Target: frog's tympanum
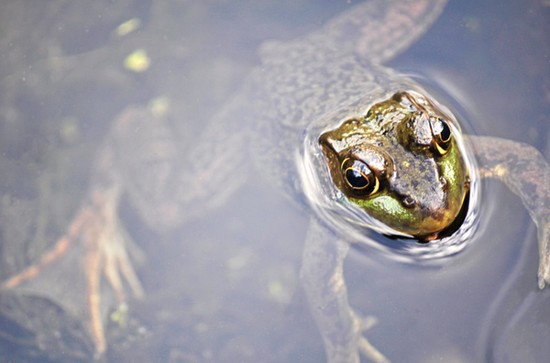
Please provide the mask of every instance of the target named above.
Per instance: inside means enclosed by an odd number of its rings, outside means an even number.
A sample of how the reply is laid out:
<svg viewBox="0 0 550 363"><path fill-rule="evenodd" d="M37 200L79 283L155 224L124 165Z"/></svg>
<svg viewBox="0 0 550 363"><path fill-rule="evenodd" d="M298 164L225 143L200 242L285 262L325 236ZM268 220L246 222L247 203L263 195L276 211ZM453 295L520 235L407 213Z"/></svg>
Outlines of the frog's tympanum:
<svg viewBox="0 0 550 363"><path fill-rule="evenodd" d="M420 37L439 15L446 0L368 0L341 14L320 30L286 43L269 42L259 50L262 64L252 72L241 90L214 118L194 150L185 154L186 162L176 162L177 144L169 135L153 136L153 143L125 135L125 130L150 130L162 134L162 119L143 108L128 108L116 121L97 164L96 177L86 203L61 241L57 252L62 251L67 241L82 236L87 244L86 270L89 295L90 328L99 354L106 349L100 313L100 281L104 275L120 299L124 300L122 277L138 295L143 292L125 252L125 235L116 215L119 196L125 192L148 224L155 228L163 228L185 222L201 205L203 210L213 209L243 183L248 168L257 168L263 176L294 201L305 201L312 217L306 239L301 275L312 312L323 338L329 362L359 362L360 354L376 362L388 361L363 335L372 323L353 311L349 305L343 273L343 261L351 243L370 241L368 230L405 238L403 242L418 246L438 246L438 255L445 254L446 242L453 246L465 236L472 219L480 177L498 177L519 195L539 230L540 260L538 282L540 289L550 282L549 246L550 216L550 168L537 150L530 146L496 138L462 135L456 117L414 81L381 66ZM6 282L3 286L11 287L35 275L39 269L32 267ZM43 266L52 258L54 252L43 259Z"/></svg>

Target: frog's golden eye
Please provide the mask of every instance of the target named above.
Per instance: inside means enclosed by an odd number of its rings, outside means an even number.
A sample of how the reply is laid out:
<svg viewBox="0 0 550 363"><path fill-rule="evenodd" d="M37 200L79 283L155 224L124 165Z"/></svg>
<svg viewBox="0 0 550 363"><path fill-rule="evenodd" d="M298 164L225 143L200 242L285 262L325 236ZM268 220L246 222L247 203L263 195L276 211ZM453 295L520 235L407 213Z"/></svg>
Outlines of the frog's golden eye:
<svg viewBox="0 0 550 363"><path fill-rule="evenodd" d="M452 133L449 124L441 118L436 118L431 120L431 125L432 131L434 138L434 144L435 148L440 155L444 155L448 151L451 144L452 137Z"/></svg>
<svg viewBox="0 0 550 363"><path fill-rule="evenodd" d="M359 196L368 196L377 192L379 188L379 181L376 175L369 167L369 166L362 161L350 158L346 158L342 163L341 167L343 179L344 179L351 192Z"/></svg>

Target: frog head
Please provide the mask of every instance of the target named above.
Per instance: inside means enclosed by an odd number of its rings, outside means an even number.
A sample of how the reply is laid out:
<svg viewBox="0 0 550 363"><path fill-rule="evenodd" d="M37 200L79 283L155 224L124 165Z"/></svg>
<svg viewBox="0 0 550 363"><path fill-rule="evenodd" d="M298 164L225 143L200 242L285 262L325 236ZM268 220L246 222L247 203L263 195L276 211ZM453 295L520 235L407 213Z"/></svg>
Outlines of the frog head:
<svg viewBox="0 0 550 363"><path fill-rule="evenodd" d="M366 114L347 117L334 129L323 132L319 140L333 183L351 203L355 204L372 217L401 233L423 240L435 239L455 225L466 203L469 191L469 173L457 140L460 132L453 119L426 97L416 91L400 91L387 98L371 105Z"/></svg>

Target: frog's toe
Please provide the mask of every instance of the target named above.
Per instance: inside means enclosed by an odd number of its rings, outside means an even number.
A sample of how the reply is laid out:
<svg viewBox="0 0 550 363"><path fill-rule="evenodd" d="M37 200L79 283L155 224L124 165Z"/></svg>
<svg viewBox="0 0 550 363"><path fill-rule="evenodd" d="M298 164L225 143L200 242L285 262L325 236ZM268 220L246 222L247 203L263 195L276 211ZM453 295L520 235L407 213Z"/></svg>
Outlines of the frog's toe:
<svg viewBox="0 0 550 363"><path fill-rule="evenodd" d="M358 319L360 323L360 325L361 331L365 332L373 327L378 323L378 319L376 317L372 316L361 317L356 314L358 313L355 313L356 319Z"/></svg>
<svg viewBox="0 0 550 363"><path fill-rule="evenodd" d="M358 347L361 354L370 360L377 363L388 363L391 361L382 354L379 350L374 347L364 335L364 333L373 327L378 323L378 319L373 316L360 317L357 313L354 313L355 318L360 328L360 335L358 341Z"/></svg>
<svg viewBox="0 0 550 363"><path fill-rule="evenodd" d="M358 344L360 352L366 357L372 361L378 363L390 363L390 360L387 358L370 343L366 338L362 336L359 340Z"/></svg>
<svg viewBox="0 0 550 363"><path fill-rule="evenodd" d="M124 282L128 285L134 297L143 297L144 291L140 281L134 269L128 253L127 243L129 239L124 230L117 224L108 232L101 236L98 243L100 263L103 265L103 272L108 282L115 292L118 302L123 302L127 299L125 295Z"/></svg>
<svg viewBox="0 0 550 363"><path fill-rule="evenodd" d="M539 289L543 289L548 285L550 284L550 265L541 263L539 267L538 278L538 285Z"/></svg>
<svg viewBox="0 0 550 363"><path fill-rule="evenodd" d="M539 257L538 282L538 286L540 289L544 289L546 285L550 285L550 222L546 222L543 228L539 227L539 234L538 238L539 242ZM540 226L543 223L539 223Z"/></svg>
<svg viewBox="0 0 550 363"><path fill-rule="evenodd" d="M86 254L85 264L85 272L88 288L87 293L90 329L96 348L96 355L101 356L105 351L107 346L105 336L102 316L101 313L102 309L101 280L103 274L113 290L119 305L124 305L127 299L124 286L126 282L135 297L142 297L144 293L141 283L138 278L131 263L125 247L124 240L121 240L118 230L112 232L116 234L104 233L104 231L99 239L87 241L96 245L95 248L88 250Z"/></svg>

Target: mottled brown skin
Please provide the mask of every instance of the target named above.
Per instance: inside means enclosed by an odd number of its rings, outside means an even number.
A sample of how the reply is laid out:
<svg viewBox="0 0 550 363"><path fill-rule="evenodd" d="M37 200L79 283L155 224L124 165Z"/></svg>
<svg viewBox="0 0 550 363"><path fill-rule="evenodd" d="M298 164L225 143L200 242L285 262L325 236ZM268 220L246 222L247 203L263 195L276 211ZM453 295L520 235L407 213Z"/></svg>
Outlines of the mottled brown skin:
<svg viewBox="0 0 550 363"><path fill-rule="evenodd" d="M478 159L481 175L487 178L495 178L506 184L515 194L519 196L537 227L538 233L539 253L538 285L541 290L550 282L550 168L546 160L539 151L530 145L509 140L491 137L470 135L469 138Z"/></svg>

